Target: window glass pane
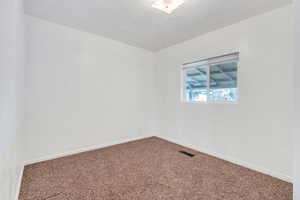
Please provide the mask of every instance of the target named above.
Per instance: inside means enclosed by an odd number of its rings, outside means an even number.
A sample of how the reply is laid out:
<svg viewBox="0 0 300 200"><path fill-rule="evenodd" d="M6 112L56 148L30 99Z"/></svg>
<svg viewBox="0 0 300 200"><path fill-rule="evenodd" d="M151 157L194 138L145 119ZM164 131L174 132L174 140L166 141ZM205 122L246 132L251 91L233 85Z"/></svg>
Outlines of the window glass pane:
<svg viewBox="0 0 300 200"><path fill-rule="evenodd" d="M209 100L214 101L237 101L237 72L238 62L236 61L229 61L231 62L226 62L218 64L211 65L210 68L210 85L209 96Z"/></svg>
<svg viewBox="0 0 300 200"><path fill-rule="evenodd" d="M207 66L203 67L204 66L199 67L195 66L197 67L193 67L185 68L184 71L185 93L185 99L186 101L205 102L208 100L208 68Z"/></svg>

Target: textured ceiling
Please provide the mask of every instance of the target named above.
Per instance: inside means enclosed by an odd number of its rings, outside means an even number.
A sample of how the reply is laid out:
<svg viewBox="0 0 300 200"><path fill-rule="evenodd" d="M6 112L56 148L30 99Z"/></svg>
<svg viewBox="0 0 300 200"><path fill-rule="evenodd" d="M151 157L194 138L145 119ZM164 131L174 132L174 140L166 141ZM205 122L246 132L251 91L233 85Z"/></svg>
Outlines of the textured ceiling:
<svg viewBox="0 0 300 200"><path fill-rule="evenodd" d="M151 7L153 0L25 0L25 13L30 15L48 20L53 22L100 35L108 38L153 51L157 51L208 32L242 20L268 11L283 6L292 2L292 0L193 0L188 0L173 13L169 15Z"/></svg>

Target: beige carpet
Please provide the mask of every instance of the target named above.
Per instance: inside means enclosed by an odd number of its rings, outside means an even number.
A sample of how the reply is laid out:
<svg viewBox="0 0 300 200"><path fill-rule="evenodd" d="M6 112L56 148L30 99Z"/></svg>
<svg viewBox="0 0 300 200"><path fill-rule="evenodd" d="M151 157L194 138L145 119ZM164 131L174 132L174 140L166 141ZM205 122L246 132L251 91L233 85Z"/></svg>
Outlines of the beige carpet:
<svg viewBox="0 0 300 200"><path fill-rule="evenodd" d="M97 150L57 159L30 165L25 168L19 200L141 200L244 200L292 200L292 184L280 180L239 166L175 144L155 137L145 139L117 145ZM196 155L193 157L180 153L182 150Z"/></svg>

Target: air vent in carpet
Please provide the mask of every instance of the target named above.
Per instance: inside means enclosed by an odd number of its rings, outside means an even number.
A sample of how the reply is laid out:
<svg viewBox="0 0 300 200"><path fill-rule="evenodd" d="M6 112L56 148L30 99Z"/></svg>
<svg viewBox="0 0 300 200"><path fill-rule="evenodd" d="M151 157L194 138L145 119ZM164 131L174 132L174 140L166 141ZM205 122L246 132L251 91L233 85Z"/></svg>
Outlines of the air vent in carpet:
<svg viewBox="0 0 300 200"><path fill-rule="evenodd" d="M195 155L191 153L184 151L179 151L179 153L181 153L185 155L190 157L194 157Z"/></svg>

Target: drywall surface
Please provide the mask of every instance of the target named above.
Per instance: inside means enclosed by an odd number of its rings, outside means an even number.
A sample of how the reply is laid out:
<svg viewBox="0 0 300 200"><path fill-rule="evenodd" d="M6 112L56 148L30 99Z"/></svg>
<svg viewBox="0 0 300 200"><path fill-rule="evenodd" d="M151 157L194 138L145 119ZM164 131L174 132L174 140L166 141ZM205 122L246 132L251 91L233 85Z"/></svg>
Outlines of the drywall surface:
<svg viewBox="0 0 300 200"><path fill-rule="evenodd" d="M154 77L155 73L153 53L88 33L52 23L34 17L26 16L26 52L27 56L26 65L26 121L26 161L39 159L45 156L54 155L104 144L111 144L119 141L154 135L156 114L155 107L155 90Z"/></svg>
<svg viewBox="0 0 300 200"><path fill-rule="evenodd" d="M295 69L295 105L294 136L293 144L294 150L294 199L296 200L300 199L300 78L299 80L300 74L300 56L299 58L300 52L300 0L295 0L294 3L295 8L294 12L295 16L295 28L296 32L295 37L296 41L295 42L295 65L294 63Z"/></svg>
<svg viewBox="0 0 300 200"><path fill-rule="evenodd" d="M207 34L161 51L158 54L158 61L159 65L157 70L159 90L159 108L162 112L159 125L162 136L178 141L182 144L191 146L200 150L236 160L240 163L250 163L250 165L270 172L288 180L292 177L292 140L291 136L293 92L293 68L292 63L293 51L292 47L293 39L292 6L287 6ZM240 63L238 79L239 89L239 102L235 104L189 104L180 102L180 79L181 65L184 63L234 52L240 51Z"/></svg>
<svg viewBox="0 0 300 200"><path fill-rule="evenodd" d="M18 0L2 0L0 3L0 137L0 200L11 200L15 198L21 167L20 163L22 159L21 150L21 140L22 111L23 61L23 14L22 1Z"/></svg>

